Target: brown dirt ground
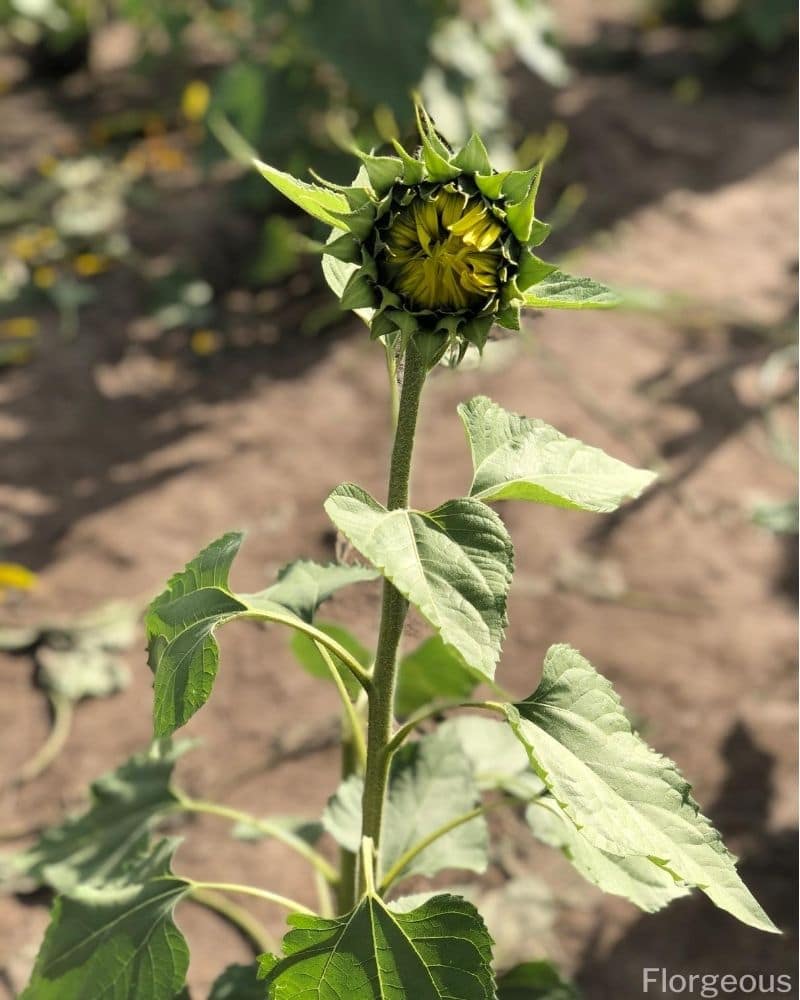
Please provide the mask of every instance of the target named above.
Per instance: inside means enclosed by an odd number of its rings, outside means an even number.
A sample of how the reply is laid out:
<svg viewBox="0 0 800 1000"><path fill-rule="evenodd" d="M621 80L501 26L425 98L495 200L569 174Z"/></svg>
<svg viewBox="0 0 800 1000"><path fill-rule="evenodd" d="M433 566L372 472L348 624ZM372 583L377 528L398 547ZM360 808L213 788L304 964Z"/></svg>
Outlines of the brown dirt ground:
<svg viewBox="0 0 800 1000"><path fill-rule="evenodd" d="M502 873L542 878L545 916L532 914L506 954L519 958L549 954L579 979L589 1000L623 1000L640 995L641 966L665 966L673 972L784 972L794 970L796 871L796 643L792 547L749 522L753 501L791 497L795 478L771 451L757 378L774 332L794 310L796 179L792 106L780 94L724 88L687 107L675 102L667 89L630 74L582 76L538 111L520 87L518 101L534 124L558 114L570 128L570 144L551 183L578 178L591 193L578 221L558 237L572 267L618 283L684 294L703 306L670 314L553 314L528 319L523 337L480 370L438 374L424 399L414 484L415 503L432 505L463 490L469 467L455 404L479 392L625 458L662 469L662 485L616 520L510 504L501 510L515 541L517 567L501 681L520 695L535 688L543 653L553 641L571 642L611 678L653 745L677 761L742 864L747 882L786 933L781 939L758 935L694 897L653 918L583 885L565 863L530 845L518 820L503 818L489 883L502 883ZM76 342L53 340L33 364L0 377L3 535L7 554L39 570L39 589L3 612L6 621L85 612L112 597L137 599L152 592L206 542L232 526L249 530L235 569L235 585L255 590L276 567L297 555L331 558L333 538L320 504L331 487L348 478L381 495L388 435L382 358L355 323L318 339L299 339L287 323L277 345L219 354L206 364L169 365L126 335L139 292L104 278L102 303L89 309ZM180 765L180 780L191 793L217 795L254 813L316 813L336 784L338 762L333 748L307 754L249 778L240 777L282 732L324 724L335 710L333 694L294 666L283 635L241 623L222 632L222 664L212 700L185 729L204 743ZM80 705L66 750L40 780L17 790L8 782L47 734L47 711L26 659L0 658L0 825L46 822L80 802L89 781L147 743L151 678L138 647L128 655L134 683L119 697ZM306 873L277 844L243 845L229 838L224 822L208 819L191 825L177 859L180 872L226 881L257 880L311 903ZM246 946L212 915L187 905L178 917L192 947L191 987L200 998L224 963L249 957ZM0 900L0 959L10 996L24 977L47 919L43 898ZM33 86L6 98L15 126L15 151L59 120L58 105ZM340 597L325 610L369 639L377 616L377 590L370 585ZM198 193L174 200L168 228L214 241L220 224L196 213ZM580 557L606 560L627 584L623 598L594 595ZM281 914L253 905L274 933L282 931ZM790 401L776 407L778 422L791 431L794 410ZM144 228L142 240L158 241L164 230ZM586 28L576 15L575 38Z"/></svg>

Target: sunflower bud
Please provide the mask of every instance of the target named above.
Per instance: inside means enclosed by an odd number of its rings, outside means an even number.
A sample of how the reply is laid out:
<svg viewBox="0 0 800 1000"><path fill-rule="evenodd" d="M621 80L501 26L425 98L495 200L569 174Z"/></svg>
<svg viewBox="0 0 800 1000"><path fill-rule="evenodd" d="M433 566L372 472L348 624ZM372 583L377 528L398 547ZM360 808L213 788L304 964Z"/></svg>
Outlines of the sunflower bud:
<svg viewBox="0 0 800 1000"><path fill-rule="evenodd" d="M585 278L572 278L536 257L531 250L545 240L550 228L535 217L535 206L542 164L530 170L494 171L484 144L476 134L456 153L441 139L424 109L418 107L419 149L413 156L395 142L396 156L378 156L355 150L363 165L351 187L343 187L322 181L319 185L309 185L260 162L256 164L266 179L308 213L334 227L322 251L335 261L324 267L329 284L339 296L343 308L355 310L370 324L372 335L402 350L413 336L432 364L451 347L457 362L470 342L482 350L493 323L519 330L521 308L596 308L616 305L616 296L605 287Z"/></svg>

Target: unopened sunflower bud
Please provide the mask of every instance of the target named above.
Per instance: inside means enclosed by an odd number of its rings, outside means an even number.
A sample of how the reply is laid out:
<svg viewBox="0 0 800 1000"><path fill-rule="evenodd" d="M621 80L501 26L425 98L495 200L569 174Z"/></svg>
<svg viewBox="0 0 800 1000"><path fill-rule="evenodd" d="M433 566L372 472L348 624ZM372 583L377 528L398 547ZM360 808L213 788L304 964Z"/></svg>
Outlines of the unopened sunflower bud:
<svg viewBox="0 0 800 1000"><path fill-rule="evenodd" d="M482 349L493 323L519 330L521 307L590 308L616 305L616 297L607 288L588 279L572 278L536 257L531 249L544 241L550 228L534 216L542 165L527 171L494 172L484 143L475 135L456 153L440 138L425 110L417 108L421 148L413 156L395 141L396 156L378 156L356 151L363 164L352 186L343 187L320 180L320 185L306 184L259 161L256 165L267 180L309 214L334 227L323 251L338 263L325 274L346 309L353 309L368 321L373 335L403 350L409 338L417 338L431 364L452 347L458 361L470 343Z"/></svg>

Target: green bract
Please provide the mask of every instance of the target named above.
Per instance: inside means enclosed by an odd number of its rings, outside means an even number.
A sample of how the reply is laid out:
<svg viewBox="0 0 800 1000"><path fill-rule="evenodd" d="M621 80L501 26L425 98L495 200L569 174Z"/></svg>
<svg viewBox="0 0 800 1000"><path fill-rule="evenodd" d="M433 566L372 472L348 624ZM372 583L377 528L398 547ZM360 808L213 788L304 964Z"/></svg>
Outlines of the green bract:
<svg viewBox="0 0 800 1000"><path fill-rule="evenodd" d="M535 217L535 205L543 164L529 170L494 171L482 140L475 134L461 150L453 151L437 132L424 109L417 108L421 145L413 156L395 141L396 156L377 156L354 150L363 163L352 186L346 188L321 181L322 186L305 183L262 162L255 164L268 181L310 215L333 227L322 250L341 266L326 267L326 276L344 308L358 311L371 327L372 336L403 348L413 336L429 365L435 363L450 347L457 362L470 343L482 350L493 323L518 331L521 308L607 308L619 301L613 291L587 278L571 278L531 252L546 239L550 227Z"/></svg>

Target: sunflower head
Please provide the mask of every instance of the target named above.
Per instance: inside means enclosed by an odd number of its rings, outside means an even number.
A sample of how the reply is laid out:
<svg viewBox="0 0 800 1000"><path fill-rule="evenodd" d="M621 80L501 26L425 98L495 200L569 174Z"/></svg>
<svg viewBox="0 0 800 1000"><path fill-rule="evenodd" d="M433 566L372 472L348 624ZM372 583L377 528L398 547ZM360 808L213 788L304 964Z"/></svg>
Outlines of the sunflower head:
<svg viewBox="0 0 800 1000"><path fill-rule="evenodd" d="M498 293L502 283L503 253L501 239L505 227L485 203L458 190L448 191L438 187L425 198L419 193L389 221L380 234L383 244L377 255L379 275L386 286L396 292L410 308L448 314L464 311L480 312Z"/></svg>
<svg viewBox="0 0 800 1000"><path fill-rule="evenodd" d="M529 302L527 290L557 276L578 283L587 279L569 279L531 252L545 240L550 228L534 216L542 164L530 170L494 171L482 140L476 134L457 152L440 137L427 113L418 106L417 118L421 144L413 155L394 141L395 156L380 156L353 150L363 163L352 186L343 187L320 180L318 185L306 184L261 162L257 166L268 181L309 213L333 227L324 248L326 277L345 308L357 311L370 325L372 335L402 350L412 336L433 364L450 348L457 362L471 342L481 350L493 323L519 330L520 308ZM580 302L562 281L556 288L563 301L547 303L540 295L534 304L573 307L612 305L613 296L601 285L582 286Z"/></svg>

